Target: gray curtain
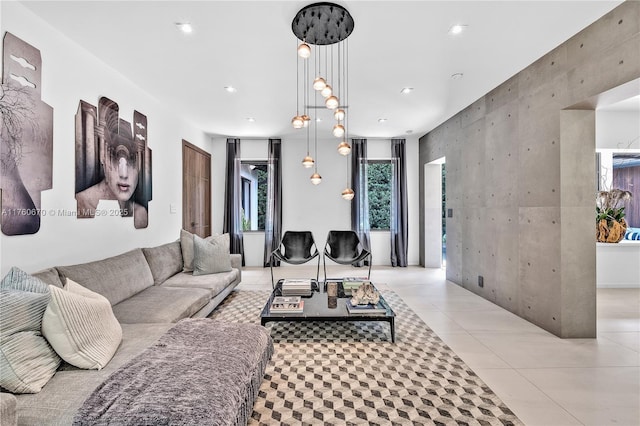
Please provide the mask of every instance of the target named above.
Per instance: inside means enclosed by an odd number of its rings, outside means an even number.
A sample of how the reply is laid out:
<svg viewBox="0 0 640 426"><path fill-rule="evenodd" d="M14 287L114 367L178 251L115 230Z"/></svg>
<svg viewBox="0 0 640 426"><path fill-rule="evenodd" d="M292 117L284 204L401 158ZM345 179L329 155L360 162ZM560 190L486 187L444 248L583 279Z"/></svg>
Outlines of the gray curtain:
<svg viewBox="0 0 640 426"><path fill-rule="evenodd" d="M370 251L370 235L369 212L369 207L367 191L367 139L352 139L352 167L351 174L352 188L355 193L351 210L351 229L357 233L361 243L364 248ZM356 266L369 265L369 260L353 265Z"/></svg>
<svg viewBox="0 0 640 426"><path fill-rule="evenodd" d="M242 254L242 266L245 265L242 229L241 220L241 184L240 169L241 165L240 144L240 139L232 138L227 139L226 154L226 182L223 233L229 233L230 239L230 253Z"/></svg>
<svg viewBox="0 0 640 426"><path fill-rule="evenodd" d="M407 267L408 239L408 214L406 172L405 139L391 139L391 152L393 167L393 172L391 202L390 241L391 245L391 266Z"/></svg>
<svg viewBox="0 0 640 426"><path fill-rule="evenodd" d="M269 139L268 148L267 181L267 203L265 223L264 267L270 266L272 251L278 247L282 236L282 183L281 160L281 139ZM280 266L280 260L274 259L272 266Z"/></svg>

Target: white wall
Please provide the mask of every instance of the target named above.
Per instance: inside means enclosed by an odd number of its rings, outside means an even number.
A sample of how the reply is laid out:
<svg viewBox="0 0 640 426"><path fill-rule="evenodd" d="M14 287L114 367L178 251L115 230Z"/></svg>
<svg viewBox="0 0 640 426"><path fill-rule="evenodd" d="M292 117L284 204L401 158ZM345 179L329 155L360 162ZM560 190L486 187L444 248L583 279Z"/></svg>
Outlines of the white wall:
<svg viewBox="0 0 640 426"><path fill-rule="evenodd" d="M347 159L338 154L336 149L338 143L335 138L320 138L318 142L318 172L323 178L321 185L313 186L308 179L314 170L302 168L301 162L306 154L306 139L282 139L283 175L283 230L308 230L312 231L319 250L322 252L328 231L334 229L350 229L350 203L341 198L341 193L347 184ZM416 266L419 262L419 243L418 160L418 138L407 138L407 173L409 220L409 264ZM213 222L214 232L222 232L223 224L225 177L226 139L213 137L212 160ZM264 235L261 231L244 233L245 261L247 266L263 266ZM371 232L371 242L374 265L390 265L390 245L388 232ZM262 140L241 140L241 155L243 159L267 159L267 139ZM379 158L390 158L390 139L368 139L368 157L372 159Z"/></svg>
<svg viewBox="0 0 640 426"><path fill-rule="evenodd" d="M606 111L596 110L596 148L607 149L627 149L631 148L640 149L640 113L636 112Z"/></svg>
<svg viewBox="0 0 640 426"><path fill-rule="evenodd" d="M135 230L132 218L104 217L89 219L48 215L42 218L40 232L26 236L0 236L0 268L3 276L13 265L30 272L50 266L84 262L117 254L136 247L152 246L177 239L181 225L181 187L182 183L181 140L185 139L209 152L212 143L200 130L181 119L168 106L162 105L116 71L68 39L16 2L0 2L2 35L8 31L39 49L42 57L42 99L54 108L53 143L53 189L42 192L42 209L75 211L75 141L74 118L80 99L96 105L100 97L105 96L118 103L121 117L131 122L134 108L148 117L148 145L152 149L153 173L153 199L149 205L149 226L145 229ZM178 205L177 214L170 214L170 203Z"/></svg>

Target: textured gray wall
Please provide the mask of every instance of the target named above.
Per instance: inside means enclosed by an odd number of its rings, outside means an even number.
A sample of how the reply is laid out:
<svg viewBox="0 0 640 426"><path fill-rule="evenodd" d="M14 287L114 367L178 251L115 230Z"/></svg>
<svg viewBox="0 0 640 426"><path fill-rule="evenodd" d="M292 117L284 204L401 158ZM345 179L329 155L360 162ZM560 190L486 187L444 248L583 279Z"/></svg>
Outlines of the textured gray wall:
<svg viewBox="0 0 640 426"><path fill-rule="evenodd" d="M595 266L595 113L592 108L600 93L640 78L640 1L624 3L420 139L420 205L424 206L424 164L446 155L447 183L447 208L453 208L454 217L447 219L447 279L462 286L561 337L596 337ZM421 206L421 260L424 265L424 212ZM478 286L478 275L484 276L484 288ZM640 94L640 83L632 85Z"/></svg>

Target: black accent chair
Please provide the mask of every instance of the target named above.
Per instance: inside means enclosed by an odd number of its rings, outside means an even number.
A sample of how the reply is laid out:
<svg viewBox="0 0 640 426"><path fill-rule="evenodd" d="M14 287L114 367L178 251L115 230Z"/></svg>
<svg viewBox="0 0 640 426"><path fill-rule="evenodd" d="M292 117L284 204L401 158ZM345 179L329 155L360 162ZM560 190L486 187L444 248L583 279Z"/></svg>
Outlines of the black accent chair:
<svg viewBox="0 0 640 426"><path fill-rule="evenodd" d="M274 258L286 263L300 265L308 262L317 257L318 261L316 276L316 281L318 281L320 261L320 257L311 231L286 231L283 236L279 245L271 254L270 260L272 287L275 287L273 272L273 268Z"/></svg>
<svg viewBox="0 0 640 426"><path fill-rule="evenodd" d="M327 279L326 266L326 257L339 264L348 265L364 261L368 258L369 267L367 277L369 280L371 271L372 259L371 253L361 245L360 240L356 232L352 231L341 231L331 230L328 234L324 250L324 255L323 260L325 281Z"/></svg>

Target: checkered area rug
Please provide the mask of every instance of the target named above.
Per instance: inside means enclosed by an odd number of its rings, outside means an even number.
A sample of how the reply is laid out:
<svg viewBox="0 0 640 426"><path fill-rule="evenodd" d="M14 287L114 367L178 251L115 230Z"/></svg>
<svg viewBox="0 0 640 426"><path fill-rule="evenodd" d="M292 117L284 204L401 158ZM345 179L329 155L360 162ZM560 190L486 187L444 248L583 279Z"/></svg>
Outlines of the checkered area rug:
<svg viewBox="0 0 640 426"><path fill-rule="evenodd" d="M383 322L276 322L266 324L274 340L275 352L267 368L254 409L250 425L479 425L522 425L520 421L480 378L392 291L382 291L383 295L396 314L396 342L391 344L389 323ZM259 323L261 311L269 295L268 291L236 290L211 314L211 318L229 321Z"/></svg>

